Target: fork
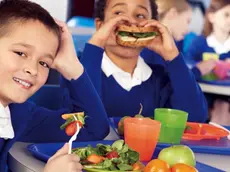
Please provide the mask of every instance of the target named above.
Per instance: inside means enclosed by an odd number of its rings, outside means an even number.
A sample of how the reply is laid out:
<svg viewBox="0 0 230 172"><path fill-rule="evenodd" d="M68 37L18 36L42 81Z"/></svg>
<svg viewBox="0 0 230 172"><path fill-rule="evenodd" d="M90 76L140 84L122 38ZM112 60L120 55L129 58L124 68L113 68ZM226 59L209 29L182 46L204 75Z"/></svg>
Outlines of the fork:
<svg viewBox="0 0 230 172"><path fill-rule="evenodd" d="M77 136L81 128L80 127L78 123L76 124L77 126L77 130L75 134L70 138L69 143L68 141L69 147L68 154L71 154L72 150L72 142L76 140L77 138ZM73 114L74 119L77 121L77 119Z"/></svg>

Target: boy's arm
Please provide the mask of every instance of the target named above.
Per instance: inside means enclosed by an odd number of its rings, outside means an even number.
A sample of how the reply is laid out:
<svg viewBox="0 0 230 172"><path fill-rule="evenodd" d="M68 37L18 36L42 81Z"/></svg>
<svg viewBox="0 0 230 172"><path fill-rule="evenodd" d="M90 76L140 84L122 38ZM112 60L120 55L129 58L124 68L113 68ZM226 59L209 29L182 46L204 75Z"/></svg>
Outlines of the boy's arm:
<svg viewBox="0 0 230 172"><path fill-rule="evenodd" d="M66 84L71 95L71 100L67 100L68 107L65 110L64 108L56 111L52 111L44 108L34 106L32 113L32 117L28 124L27 129L24 135L20 140L30 142L48 142L67 141L70 137L66 135L64 130L60 130L60 126L65 122L60 116L65 113L70 113L84 111L86 116L88 116L85 121L86 125L81 130L78 136L77 141L101 140L108 135L109 131L109 124L106 112L100 99L93 85L88 77L87 73L85 72L76 80L67 81Z"/></svg>
<svg viewBox="0 0 230 172"><path fill-rule="evenodd" d="M186 65L183 59L183 55L179 54L175 59L170 62L167 63L167 67L166 68L169 76L170 84L171 82L172 93L170 97L170 104L171 108L183 110L187 112L188 112L189 116L188 117L188 121L199 122L205 122L207 119L207 104L204 96L197 82L196 81L194 76L191 71Z"/></svg>

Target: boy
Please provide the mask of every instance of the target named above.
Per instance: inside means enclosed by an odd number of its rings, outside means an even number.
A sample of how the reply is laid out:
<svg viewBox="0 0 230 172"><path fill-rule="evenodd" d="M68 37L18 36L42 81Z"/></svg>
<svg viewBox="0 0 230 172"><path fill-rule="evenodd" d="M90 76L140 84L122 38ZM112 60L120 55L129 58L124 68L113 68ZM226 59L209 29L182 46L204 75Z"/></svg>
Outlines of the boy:
<svg viewBox="0 0 230 172"><path fill-rule="evenodd" d="M34 3L24 0L5 0L0 3L0 74L1 81L0 88L0 161L0 172L2 172L6 169L7 155L9 150L16 141L41 142L64 142L70 139L59 127L64 122L61 118L61 114L79 111L84 111L88 117L86 120L86 125L81 131L78 136L78 140L98 140L102 139L108 134L109 130L108 119L102 104L97 94L81 64L76 56L71 36L66 25L61 22L56 23L46 10ZM67 86L73 99L71 102L68 102L68 108L55 111L45 109L25 101L37 91L41 86L45 84L51 66L63 75L67 81ZM58 171L66 167L66 170L81 171L81 166L79 163L79 158L74 155L66 155L67 145L50 160L45 171L52 171L51 169ZM76 99L81 101L76 103Z"/></svg>
<svg viewBox="0 0 230 172"><path fill-rule="evenodd" d="M182 54L179 52L169 31L166 27L157 21L157 9L156 2L152 0L99 0L97 4L96 13L96 24L97 30L89 42L85 47L82 58L82 63L87 70L98 92L101 97L108 115L114 117L133 116L139 112L140 106L140 102L143 106L142 116L154 116L154 108L171 108L183 110L189 113L188 120L195 122L205 122L207 118L207 107L205 99L202 92L197 83L193 75L189 70L183 60ZM130 25L146 27L154 27L158 29L159 35L150 43L145 47L160 55L167 64L165 70L162 66L151 64L147 64L143 59L139 57L140 53L144 47L131 48L126 46L119 45L116 40L116 28L121 23L129 23Z"/></svg>

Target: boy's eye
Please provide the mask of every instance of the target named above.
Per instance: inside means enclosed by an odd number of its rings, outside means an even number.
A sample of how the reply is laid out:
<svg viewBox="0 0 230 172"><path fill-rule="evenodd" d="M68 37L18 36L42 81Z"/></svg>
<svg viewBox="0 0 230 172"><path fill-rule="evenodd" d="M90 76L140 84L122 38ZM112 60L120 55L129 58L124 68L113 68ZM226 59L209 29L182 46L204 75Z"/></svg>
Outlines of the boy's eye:
<svg viewBox="0 0 230 172"><path fill-rule="evenodd" d="M44 66L42 67L50 68L48 64L42 61L38 62L40 63L40 65Z"/></svg>
<svg viewBox="0 0 230 172"><path fill-rule="evenodd" d="M22 52L15 51L14 53L20 56L25 57L26 57L26 54Z"/></svg>
<svg viewBox="0 0 230 172"><path fill-rule="evenodd" d="M119 15L123 13L124 12L118 11L113 14L118 15Z"/></svg>
<svg viewBox="0 0 230 172"><path fill-rule="evenodd" d="M137 14L136 17L141 19L145 19L146 18L145 15L141 14Z"/></svg>

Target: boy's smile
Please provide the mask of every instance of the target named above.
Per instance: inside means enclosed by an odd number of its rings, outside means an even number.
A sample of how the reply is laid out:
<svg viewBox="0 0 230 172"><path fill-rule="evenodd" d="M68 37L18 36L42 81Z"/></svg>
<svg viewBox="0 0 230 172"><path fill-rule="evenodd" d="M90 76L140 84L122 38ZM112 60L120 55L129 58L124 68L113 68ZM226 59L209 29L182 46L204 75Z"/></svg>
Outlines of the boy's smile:
<svg viewBox="0 0 230 172"><path fill-rule="evenodd" d="M20 79L15 77L13 77L13 79L17 84L22 86L22 88L27 89L31 88L33 86L32 82L25 80Z"/></svg>
<svg viewBox="0 0 230 172"><path fill-rule="evenodd" d="M36 21L31 20L23 23L17 21L9 26L9 32L6 36L0 37L0 77L1 81L0 88L0 101L3 105L7 105L10 103L21 103L25 101L37 91L41 86L45 84L49 73L49 69L52 65L52 64L57 52L59 43L56 35L45 27L44 25Z"/></svg>

